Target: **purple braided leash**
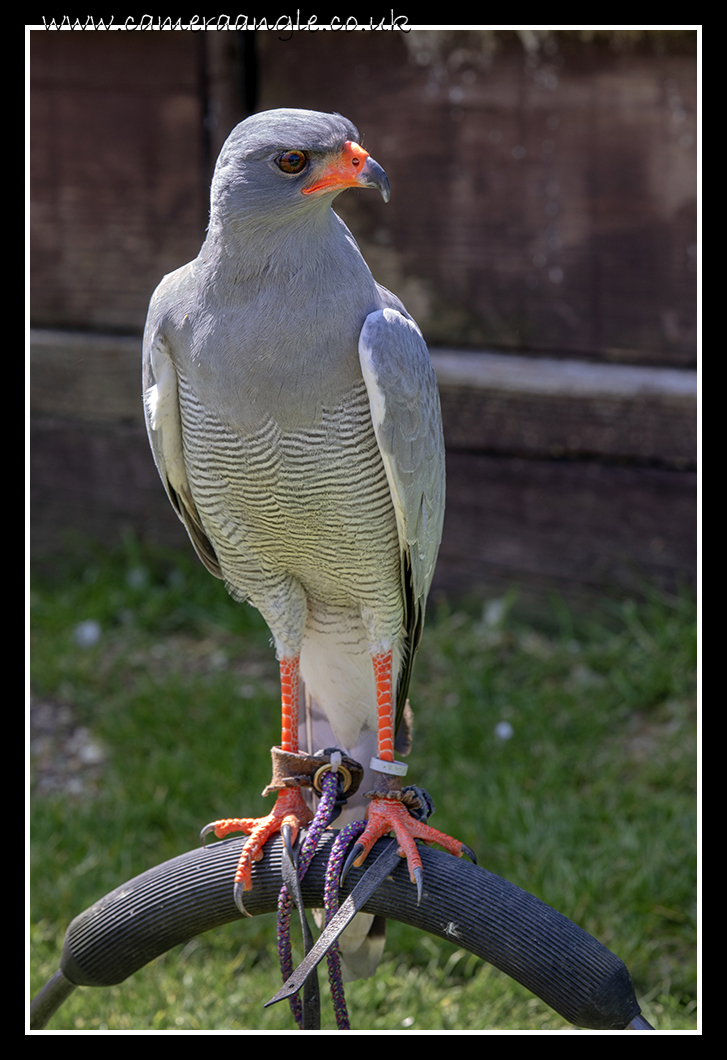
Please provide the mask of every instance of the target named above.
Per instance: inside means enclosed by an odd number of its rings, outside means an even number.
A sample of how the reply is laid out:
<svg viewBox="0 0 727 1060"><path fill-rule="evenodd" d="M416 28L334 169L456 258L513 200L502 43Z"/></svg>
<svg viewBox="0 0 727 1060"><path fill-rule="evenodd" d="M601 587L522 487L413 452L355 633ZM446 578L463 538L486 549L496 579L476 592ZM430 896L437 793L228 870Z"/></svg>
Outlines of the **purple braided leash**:
<svg viewBox="0 0 727 1060"><path fill-rule="evenodd" d="M284 982L288 979L293 970L292 951L290 929L290 914L292 906L292 900L286 887L284 884L279 893L277 913L277 938L279 961ZM299 1028L302 1029L302 1007L299 994L295 994L289 1001L292 1013Z"/></svg>
<svg viewBox="0 0 727 1060"><path fill-rule="evenodd" d="M339 909L338 895L341 870L346 851L352 841L362 834L366 825L366 821L357 821L350 824L340 831L334 843L327 865L325 877L324 902L327 925ZM337 939L330 948L327 954L330 987L333 1000L336 1022L339 1030L350 1030L350 1026L342 981L340 951Z"/></svg>
<svg viewBox="0 0 727 1060"><path fill-rule="evenodd" d="M301 849L298 866L298 876L302 881L312 860L321 837L334 815L338 783L337 774L329 770L321 780L322 793L318 807ZM342 862L347 847L353 838L361 834L366 822L356 822L341 830L335 842L329 860L326 875L325 894L326 924L338 909L338 883ZM279 958L283 983L294 971L290 930L290 917L293 900L284 884L279 892L277 919L277 938ZM327 955L332 996L338 1029L350 1029L346 1007L340 968L340 955L337 941ZM299 993L289 999L291 1010L300 1030L303 1026L303 1013Z"/></svg>

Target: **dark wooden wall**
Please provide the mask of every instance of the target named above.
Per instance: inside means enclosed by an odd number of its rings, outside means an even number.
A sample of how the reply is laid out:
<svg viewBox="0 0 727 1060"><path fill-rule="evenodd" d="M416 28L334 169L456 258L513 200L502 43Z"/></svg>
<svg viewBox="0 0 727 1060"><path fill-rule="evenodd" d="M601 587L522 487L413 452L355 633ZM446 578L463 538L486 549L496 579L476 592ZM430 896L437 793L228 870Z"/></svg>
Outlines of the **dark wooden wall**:
<svg viewBox="0 0 727 1060"><path fill-rule="evenodd" d="M298 33L290 41L265 31L257 34L259 107L298 106L341 111L357 123L370 150L385 163L394 194L388 207L357 194L339 199L340 210L361 228L379 271L408 294L431 343L535 351L619 361L694 366L696 355L696 67L690 35L678 34L676 54L656 54L648 41L624 54L603 42L589 45L562 32L529 53L516 34L474 32L356 33ZM223 137L243 114L243 100L235 100L240 48L235 33L33 33L31 47L33 321L38 324L137 329L142 325L149 293L162 274L195 255L206 224L209 170Z"/></svg>
<svg viewBox="0 0 727 1060"><path fill-rule="evenodd" d="M383 159L394 191L388 208L354 197L343 208L368 212L370 238L381 246L381 265L418 295L418 315L431 342L526 351L538 350L627 362L694 365L696 345L696 35L680 38L677 54L655 54L656 41L646 40L626 52L612 48L609 38L587 44L577 34L559 33L527 49L516 33L446 31L405 34L301 34L287 42L268 32L260 40L261 108L294 105L341 111L357 123L373 153Z"/></svg>
<svg viewBox="0 0 727 1060"><path fill-rule="evenodd" d="M163 275L196 255L207 220L208 186L204 172L203 99L201 92L203 38L187 33L51 33L31 32L30 118L31 122L31 320L36 326L71 327L132 332L142 328L150 294Z"/></svg>
<svg viewBox="0 0 727 1060"><path fill-rule="evenodd" d="M205 232L210 172L225 135L250 107L296 106L339 111L357 123L367 147L389 174L393 196L388 206L366 193L345 194L336 201L378 279L402 297L433 347L506 352L510 381L484 357L476 384L451 374L442 385L449 474L448 511L439 580L446 588L486 590L512 583L572 591L630 584L637 570L670 586L695 572L695 397L691 382L697 347L696 35L691 33L527 34L453 31L410 33L298 33L286 41L274 33L34 33L31 37L31 367L33 543L39 551L54 550L69 526L112 540L125 525L164 540L184 540L155 477L141 424L138 341L150 295L162 275L195 256ZM572 393L568 379L583 361L611 372L605 395L601 384ZM542 359L547 382L520 386L525 356ZM653 382L629 392L630 376L621 366L642 366ZM680 398L672 396L667 369L680 373Z"/></svg>

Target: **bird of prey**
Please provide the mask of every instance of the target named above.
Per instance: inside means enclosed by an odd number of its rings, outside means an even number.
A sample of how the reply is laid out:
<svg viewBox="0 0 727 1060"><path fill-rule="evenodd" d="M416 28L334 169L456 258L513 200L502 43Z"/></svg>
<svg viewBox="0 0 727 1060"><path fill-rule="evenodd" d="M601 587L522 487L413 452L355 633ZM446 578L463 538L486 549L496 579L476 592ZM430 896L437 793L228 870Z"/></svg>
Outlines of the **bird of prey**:
<svg viewBox="0 0 727 1060"><path fill-rule="evenodd" d="M389 184L383 168L360 146L358 130L342 115L282 108L252 115L232 130L220 154L212 180L209 229L197 259L164 277L151 299L144 337L144 398L147 426L156 465L170 500L202 562L235 598L259 608L272 633L280 668L283 752L297 753L311 717L325 721L326 733L311 738L320 748L333 743L365 766L372 793L354 864L361 864L377 839L393 830L420 894L423 870L414 838L437 843L456 856L468 851L461 843L411 816L402 797L401 777L408 767L395 760L395 738L402 719L441 536L444 507L444 447L436 379L422 334L398 298L375 281L349 229L331 208L336 195L349 188L376 188L388 202ZM235 877L235 900L244 913L243 892L251 887L251 868L267 839L285 824L296 834L312 817L298 787L282 787L268 816L222 820L209 827L219 838L237 830L249 834ZM313 714L298 718L303 686Z"/></svg>

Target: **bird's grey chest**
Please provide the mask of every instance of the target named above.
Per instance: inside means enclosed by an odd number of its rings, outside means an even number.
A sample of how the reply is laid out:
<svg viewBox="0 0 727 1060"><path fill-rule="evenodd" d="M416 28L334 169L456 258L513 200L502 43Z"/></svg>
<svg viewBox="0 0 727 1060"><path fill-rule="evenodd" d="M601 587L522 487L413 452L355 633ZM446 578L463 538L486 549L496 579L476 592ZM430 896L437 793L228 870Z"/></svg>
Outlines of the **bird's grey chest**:
<svg viewBox="0 0 727 1060"><path fill-rule="evenodd" d="M351 393L363 383L357 342L372 300L365 294L345 307L328 291L311 289L312 277L299 277L289 290L277 283L247 292L243 285L226 304L220 297L209 297L192 316L185 318L184 346L188 352L180 367L199 402L236 432L251 433L272 418L283 432L294 433L320 423L324 408L333 409L348 401Z"/></svg>
<svg viewBox="0 0 727 1060"><path fill-rule="evenodd" d="M358 337L376 296L365 277L348 288L347 298L336 288L337 276L328 270L315 289L313 272L304 270L283 287L269 284L235 289L226 302L220 290L206 292L203 308L185 322L187 355L178 362L180 401L185 462L195 502L229 581L244 587L253 569L286 571L324 595L375 580L382 562L398 572L399 546L392 498L372 423L370 405L358 355Z"/></svg>

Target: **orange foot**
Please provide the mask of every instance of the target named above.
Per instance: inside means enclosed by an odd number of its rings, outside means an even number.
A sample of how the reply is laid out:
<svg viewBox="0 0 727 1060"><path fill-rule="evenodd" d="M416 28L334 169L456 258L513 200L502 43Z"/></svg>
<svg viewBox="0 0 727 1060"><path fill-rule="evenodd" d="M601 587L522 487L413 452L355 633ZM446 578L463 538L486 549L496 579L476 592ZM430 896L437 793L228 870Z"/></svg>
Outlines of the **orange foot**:
<svg viewBox="0 0 727 1060"><path fill-rule="evenodd" d="M252 890L252 862L261 860L264 845L271 835L287 826L287 837L291 846L295 843L299 829L310 822L313 816L303 799L299 788L290 788L279 791L275 805L271 813L264 818L237 818L215 821L205 826L200 833L203 844L207 835L213 833L219 839L235 832L243 832L250 837L243 848L235 874L233 894L236 905L243 915L248 915L242 900L242 892Z"/></svg>
<svg viewBox="0 0 727 1060"><path fill-rule="evenodd" d="M399 843L399 856L406 857L411 881L417 886L417 905L421 900L423 889L423 867L414 838L422 839L426 843L436 843L453 855L459 857L465 854L476 862L475 854L465 844L414 818L401 801L374 796L369 806L367 825L348 858L342 874L342 879L352 864L357 867L363 864L371 848L377 840L393 830Z"/></svg>

